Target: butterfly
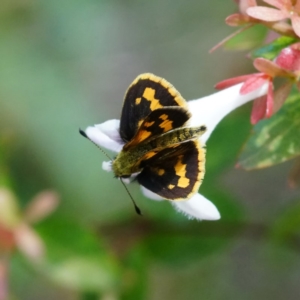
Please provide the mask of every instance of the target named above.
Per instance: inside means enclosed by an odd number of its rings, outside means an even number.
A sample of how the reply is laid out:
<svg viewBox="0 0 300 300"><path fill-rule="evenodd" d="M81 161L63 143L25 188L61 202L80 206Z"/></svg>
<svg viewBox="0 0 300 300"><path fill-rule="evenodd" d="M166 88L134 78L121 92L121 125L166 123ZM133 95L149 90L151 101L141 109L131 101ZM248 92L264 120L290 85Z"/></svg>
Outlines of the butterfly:
<svg viewBox="0 0 300 300"><path fill-rule="evenodd" d="M121 116L119 133L124 145L122 149L111 163L112 170L117 178L123 179L136 175L135 180L149 190L165 199L176 201L187 199L197 192L203 179L205 171L205 149L200 143L199 138L206 130L206 126L189 127L188 122L191 117L187 103L177 90L166 80L150 73L146 73L138 76L132 83L125 94ZM81 134L88 138L82 130Z"/></svg>

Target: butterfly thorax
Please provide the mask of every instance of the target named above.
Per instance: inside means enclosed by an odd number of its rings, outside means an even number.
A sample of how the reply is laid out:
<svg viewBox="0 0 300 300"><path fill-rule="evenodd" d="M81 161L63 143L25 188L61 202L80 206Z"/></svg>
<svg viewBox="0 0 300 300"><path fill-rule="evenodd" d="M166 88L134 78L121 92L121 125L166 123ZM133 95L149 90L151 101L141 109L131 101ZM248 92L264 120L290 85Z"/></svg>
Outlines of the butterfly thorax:
<svg viewBox="0 0 300 300"><path fill-rule="evenodd" d="M161 135L149 138L142 142L135 145L131 141L124 145L123 149L112 163L112 168L114 173L116 177L125 177L129 176L134 173L140 172L145 164L160 151L166 148L175 147L183 143L197 138L201 135L206 131L206 126L198 126L200 127L183 128L179 128L165 133Z"/></svg>

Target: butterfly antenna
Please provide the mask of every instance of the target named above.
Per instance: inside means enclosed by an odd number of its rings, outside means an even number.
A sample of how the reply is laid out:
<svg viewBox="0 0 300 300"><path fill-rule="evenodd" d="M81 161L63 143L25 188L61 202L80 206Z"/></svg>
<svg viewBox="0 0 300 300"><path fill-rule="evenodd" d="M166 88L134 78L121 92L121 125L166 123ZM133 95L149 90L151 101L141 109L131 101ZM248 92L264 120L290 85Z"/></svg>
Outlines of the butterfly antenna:
<svg viewBox="0 0 300 300"><path fill-rule="evenodd" d="M103 154L111 161L112 161L111 157L98 145L89 138L83 130L79 129L79 132L81 135L89 140L100 149ZM128 189L122 179L123 178L120 178L121 182L126 190L131 199L134 206L135 210L137 214L142 215L141 211L135 202Z"/></svg>
<svg viewBox="0 0 300 300"><path fill-rule="evenodd" d="M97 146L97 148L99 148L102 153L111 161L112 161L112 158L98 145L89 138L83 130L79 129L79 133L84 137L91 141L93 144Z"/></svg>
<svg viewBox="0 0 300 300"><path fill-rule="evenodd" d="M142 216L141 210L140 209L137 205L130 193L128 189L122 179L121 177L120 180L122 183L127 192L131 199L134 206L135 210L137 214Z"/></svg>

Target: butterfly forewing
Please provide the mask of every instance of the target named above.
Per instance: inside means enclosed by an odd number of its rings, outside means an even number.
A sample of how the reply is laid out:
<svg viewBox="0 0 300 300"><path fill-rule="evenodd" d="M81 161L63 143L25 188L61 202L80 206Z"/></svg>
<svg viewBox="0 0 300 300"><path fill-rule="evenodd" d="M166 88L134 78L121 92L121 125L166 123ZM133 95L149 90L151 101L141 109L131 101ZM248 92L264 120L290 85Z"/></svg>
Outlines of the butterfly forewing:
<svg viewBox="0 0 300 300"><path fill-rule="evenodd" d="M120 135L124 142L132 140L143 120L153 111L159 108L170 106L176 106L187 107L186 101L182 97L178 91L168 82L164 79L149 73L145 73L137 77L129 87L125 95L120 123Z"/></svg>
<svg viewBox="0 0 300 300"><path fill-rule="evenodd" d="M159 108L151 112L142 122L138 129L136 134L131 141L124 146L124 150L128 149L135 146L144 141L150 138L156 137L171 130L181 127L187 122L190 117L190 113L186 109L182 107L174 107L169 107Z"/></svg>

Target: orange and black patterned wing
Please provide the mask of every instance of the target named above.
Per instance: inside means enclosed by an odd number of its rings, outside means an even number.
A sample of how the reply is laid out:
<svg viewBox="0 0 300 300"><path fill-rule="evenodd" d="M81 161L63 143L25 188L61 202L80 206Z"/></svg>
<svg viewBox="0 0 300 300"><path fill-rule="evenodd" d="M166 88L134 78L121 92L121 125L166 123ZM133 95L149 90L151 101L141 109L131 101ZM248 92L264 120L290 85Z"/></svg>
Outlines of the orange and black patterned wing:
<svg viewBox="0 0 300 300"><path fill-rule="evenodd" d="M190 197L197 192L204 176L205 170L205 149L203 149L198 141L190 141L172 147L166 148L160 151L141 163L143 170L137 177L138 182L146 188L164 198L171 200L182 200Z"/></svg>
<svg viewBox="0 0 300 300"><path fill-rule="evenodd" d="M143 120L136 133L134 137L125 145L123 149L125 150L137 145L142 142L149 139L160 135L176 128L182 127L189 119L191 115L185 108L176 106L167 107L159 108L153 111Z"/></svg>
<svg viewBox="0 0 300 300"><path fill-rule="evenodd" d="M168 82L164 79L149 73L145 73L137 77L129 87L125 95L120 123L120 135L124 142L130 141L136 134L139 127L147 116L156 109L168 106L180 106L186 108L187 104L178 91Z"/></svg>

